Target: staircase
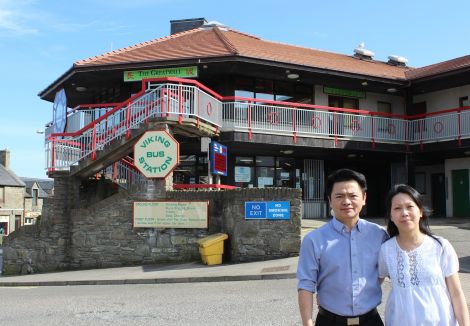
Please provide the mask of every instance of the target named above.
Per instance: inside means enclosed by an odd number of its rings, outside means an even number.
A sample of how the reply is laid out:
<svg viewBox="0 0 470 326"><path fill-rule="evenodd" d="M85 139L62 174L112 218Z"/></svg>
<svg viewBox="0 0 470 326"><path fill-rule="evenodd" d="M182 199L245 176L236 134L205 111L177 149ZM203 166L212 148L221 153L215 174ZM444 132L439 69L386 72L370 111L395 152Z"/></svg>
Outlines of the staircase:
<svg viewBox="0 0 470 326"><path fill-rule="evenodd" d="M148 81L143 83L143 90L124 102L115 106L103 104L102 107L112 107L105 114L89 123L82 128L73 132L51 134L46 141L47 170L51 177L55 171L69 171L71 175L86 178L110 166L120 171L122 175L130 175L135 172L129 165L129 160L120 160L133 152L133 146L144 132L153 128L159 124L169 124L173 126L173 133L188 136L198 137L203 136L212 137L218 134L222 121L222 106L220 101L209 93L202 91L197 87L180 82L172 82L171 78L166 78L165 84ZM81 110L77 108L67 119L71 121L90 121L90 110Z"/></svg>

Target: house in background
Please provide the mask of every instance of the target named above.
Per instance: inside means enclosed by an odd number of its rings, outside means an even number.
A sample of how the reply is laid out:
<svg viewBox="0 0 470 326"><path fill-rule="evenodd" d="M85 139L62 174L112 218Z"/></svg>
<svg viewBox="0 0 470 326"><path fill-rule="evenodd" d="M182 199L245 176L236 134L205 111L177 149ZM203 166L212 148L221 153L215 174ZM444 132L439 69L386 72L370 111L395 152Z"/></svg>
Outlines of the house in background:
<svg viewBox="0 0 470 326"><path fill-rule="evenodd" d="M42 214L42 209L45 198L52 196L53 192L53 180L42 179L23 177L19 178L25 183L24 206L24 219L22 225L29 225L36 224L37 220Z"/></svg>
<svg viewBox="0 0 470 326"><path fill-rule="evenodd" d="M14 172L9 169L10 157L10 152L6 149L0 151L0 228L2 228L5 236L6 235L21 227L24 214L24 204L25 184Z"/></svg>

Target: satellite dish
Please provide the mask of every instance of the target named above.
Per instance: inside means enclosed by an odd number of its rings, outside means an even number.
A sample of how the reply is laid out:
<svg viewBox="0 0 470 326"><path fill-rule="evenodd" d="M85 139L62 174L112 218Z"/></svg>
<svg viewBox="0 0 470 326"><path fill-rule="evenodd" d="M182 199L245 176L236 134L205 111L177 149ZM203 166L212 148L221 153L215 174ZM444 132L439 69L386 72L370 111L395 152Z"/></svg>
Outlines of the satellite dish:
<svg viewBox="0 0 470 326"><path fill-rule="evenodd" d="M66 100L67 102L65 91L63 88L56 93L53 106L53 127L54 133L63 133L65 130L67 118L67 109Z"/></svg>

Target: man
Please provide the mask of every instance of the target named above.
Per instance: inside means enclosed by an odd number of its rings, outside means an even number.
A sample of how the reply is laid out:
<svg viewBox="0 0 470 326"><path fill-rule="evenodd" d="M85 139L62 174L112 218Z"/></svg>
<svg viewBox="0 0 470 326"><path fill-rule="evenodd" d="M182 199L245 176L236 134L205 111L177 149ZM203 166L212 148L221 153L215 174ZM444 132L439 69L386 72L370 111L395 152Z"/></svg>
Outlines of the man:
<svg viewBox="0 0 470 326"><path fill-rule="evenodd" d="M340 169L331 174L328 178L326 190L330 206L334 213L332 220L318 229L307 234L302 242L297 272L298 284L298 295L299 307L303 325L313 326L312 312L313 300L313 293L316 293L319 312L316 318L315 326L329 325L384 325L376 308L380 304L382 295L378 273L378 256L381 245L388 237L384 229L378 225L359 218L360 213L366 201L367 184L364 175L355 171L347 169Z"/></svg>

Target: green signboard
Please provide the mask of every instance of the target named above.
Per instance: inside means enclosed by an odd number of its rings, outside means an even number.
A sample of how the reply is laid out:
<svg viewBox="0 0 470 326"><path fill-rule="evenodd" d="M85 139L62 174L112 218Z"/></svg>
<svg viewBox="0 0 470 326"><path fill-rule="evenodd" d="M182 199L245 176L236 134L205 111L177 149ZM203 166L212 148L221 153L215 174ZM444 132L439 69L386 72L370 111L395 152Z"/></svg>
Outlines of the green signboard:
<svg viewBox="0 0 470 326"><path fill-rule="evenodd" d="M134 209L133 216L133 226L141 228L208 228L208 201L147 201L136 201L132 204Z"/></svg>
<svg viewBox="0 0 470 326"><path fill-rule="evenodd" d="M328 87L325 86L323 90L325 94L339 96L347 97L360 98L364 98L366 97L366 93L364 91L360 91L345 89L338 88Z"/></svg>
<svg viewBox="0 0 470 326"><path fill-rule="evenodd" d="M151 78L171 77L188 78L193 78L198 76L198 71L197 66L192 66L188 67L184 67L166 68L158 69L142 70L124 71L124 82L137 81L141 81L142 79Z"/></svg>

